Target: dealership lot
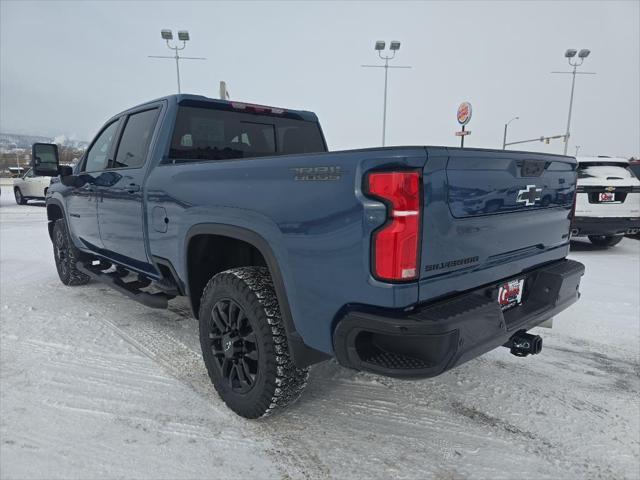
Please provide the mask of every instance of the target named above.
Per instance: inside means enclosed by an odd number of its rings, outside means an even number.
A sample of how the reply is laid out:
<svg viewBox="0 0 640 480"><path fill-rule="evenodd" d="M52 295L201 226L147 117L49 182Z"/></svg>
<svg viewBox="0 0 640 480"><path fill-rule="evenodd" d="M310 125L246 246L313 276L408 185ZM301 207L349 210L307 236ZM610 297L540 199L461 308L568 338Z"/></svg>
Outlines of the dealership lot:
<svg viewBox="0 0 640 480"><path fill-rule="evenodd" d="M165 311L150 310L97 283L75 288L64 287L58 280L46 231L46 215L42 202L17 207L9 188L3 186L0 211L0 475L4 478L190 478L207 476L254 478L329 478L333 477L410 478L505 478L535 476L550 478L580 476L612 478L637 477L640 466L640 357L640 242L629 238L607 251L576 241L570 256L586 265L580 302L554 319L553 329L535 329L545 340L541 355L519 360L501 348L436 378L418 381L401 381L350 371L332 361L312 368L309 386L298 404L277 416L256 422L242 420L229 411L215 395L200 358L196 321L191 319L186 302L177 300Z"/></svg>

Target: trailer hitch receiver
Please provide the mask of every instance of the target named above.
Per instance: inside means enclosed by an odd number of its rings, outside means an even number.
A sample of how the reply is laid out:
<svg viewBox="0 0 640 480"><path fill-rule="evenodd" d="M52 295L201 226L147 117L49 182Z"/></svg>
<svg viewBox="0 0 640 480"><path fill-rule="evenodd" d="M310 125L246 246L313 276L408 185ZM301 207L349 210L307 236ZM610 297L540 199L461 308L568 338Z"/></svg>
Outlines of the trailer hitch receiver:
<svg viewBox="0 0 640 480"><path fill-rule="evenodd" d="M537 335L532 335L521 329L520 331L516 332L504 346L510 348L510 353L519 357L525 357L529 355L534 355L540 353L542 349L542 338Z"/></svg>

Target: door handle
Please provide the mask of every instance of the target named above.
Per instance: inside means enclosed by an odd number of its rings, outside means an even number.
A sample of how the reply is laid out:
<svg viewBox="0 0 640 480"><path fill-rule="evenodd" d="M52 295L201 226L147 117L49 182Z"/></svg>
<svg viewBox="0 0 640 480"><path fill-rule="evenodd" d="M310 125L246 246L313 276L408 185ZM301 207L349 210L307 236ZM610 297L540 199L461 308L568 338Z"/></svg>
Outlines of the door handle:
<svg viewBox="0 0 640 480"><path fill-rule="evenodd" d="M128 193L132 193L132 194L140 191L141 189L140 185L139 185L132 183L125 187L125 189Z"/></svg>

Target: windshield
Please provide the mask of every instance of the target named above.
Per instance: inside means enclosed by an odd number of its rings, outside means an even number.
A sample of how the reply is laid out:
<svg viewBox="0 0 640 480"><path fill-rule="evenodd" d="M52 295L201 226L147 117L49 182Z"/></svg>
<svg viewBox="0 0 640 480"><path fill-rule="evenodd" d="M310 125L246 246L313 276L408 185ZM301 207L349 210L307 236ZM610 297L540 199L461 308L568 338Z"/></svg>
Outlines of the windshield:
<svg viewBox="0 0 640 480"><path fill-rule="evenodd" d="M170 150L170 159L216 160L257 157L281 154L293 154L323 152L326 150L319 126L316 122L249 113L243 113L199 107L181 106L178 113Z"/></svg>
<svg viewBox="0 0 640 480"><path fill-rule="evenodd" d="M635 176L629 168L628 164L618 164L607 162L597 163L583 163L578 165L578 178L601 178L609 180L634 178Z"/></svg>

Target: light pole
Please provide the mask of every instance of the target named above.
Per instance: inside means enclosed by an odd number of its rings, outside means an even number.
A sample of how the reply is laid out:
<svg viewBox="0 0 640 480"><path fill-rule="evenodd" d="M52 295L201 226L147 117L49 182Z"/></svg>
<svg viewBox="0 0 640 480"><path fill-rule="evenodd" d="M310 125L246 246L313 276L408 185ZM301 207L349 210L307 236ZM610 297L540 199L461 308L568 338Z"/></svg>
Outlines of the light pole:
<svg viewBox="0 0 640 480"><path fill-rule="evenodd" d="M166 44L168 48L174 51L174 56L147 56L150 58L162 58L175 59L176 66L178 93L181 93L179 62L180 59L204 60L207 58L201 57L187 57L179 55L179 51L183 50L186 46L186 42L190 40L189 33L188 31L178 31L178 40L182 42L182 46L178 46L177 42L173 47L170 43L173 38L173 34L171 30L167 29L160 30L162 39L166 40Z"/></svg>
<svg viewBox="0 0 640 480"><path fill-rule="evenodd" d="M554 71L550 73L572 74L572 81L568 116L565 136L564 155L567 154L569 138L570 138L570 127L574 94L575 82L576 74L587 74L592 75L596 72L577 72L577 68L583 64L585 58L589 56L591 50L585 49L581 49L579 52L575 49L567 49L564 56L568 59L569 65L573 67L572 72L564 72ZM579 60L572 61L571 60L577 55Z"/></svg>
<svg viewBox="0 0 640 480"><path fill-rule="evenodd" d="M511 122L515 120L519 120L519 117L517 116L506 122L504 126L503 145L503 150L507 149L506 148L506 146L507 132L508 126Z"/></svg>
<svg viewBox="0 0 640 480"><path fill-rule="evenodd" d="M385 146L386 142L386 124L387 102L388 72L388 68L413 68L410 66L390 66L388 61L394 58L401 45L399 41L391 41L389 48L392 52L391 56L386 55L382 56L382 52L385 48L385 41L376 41L375 45L375 49L378 53L379 57L385 61L384 65L361 65L362 67L371 68L385 68L384 94L383 113L382 140L382 146Z"/></svg>

